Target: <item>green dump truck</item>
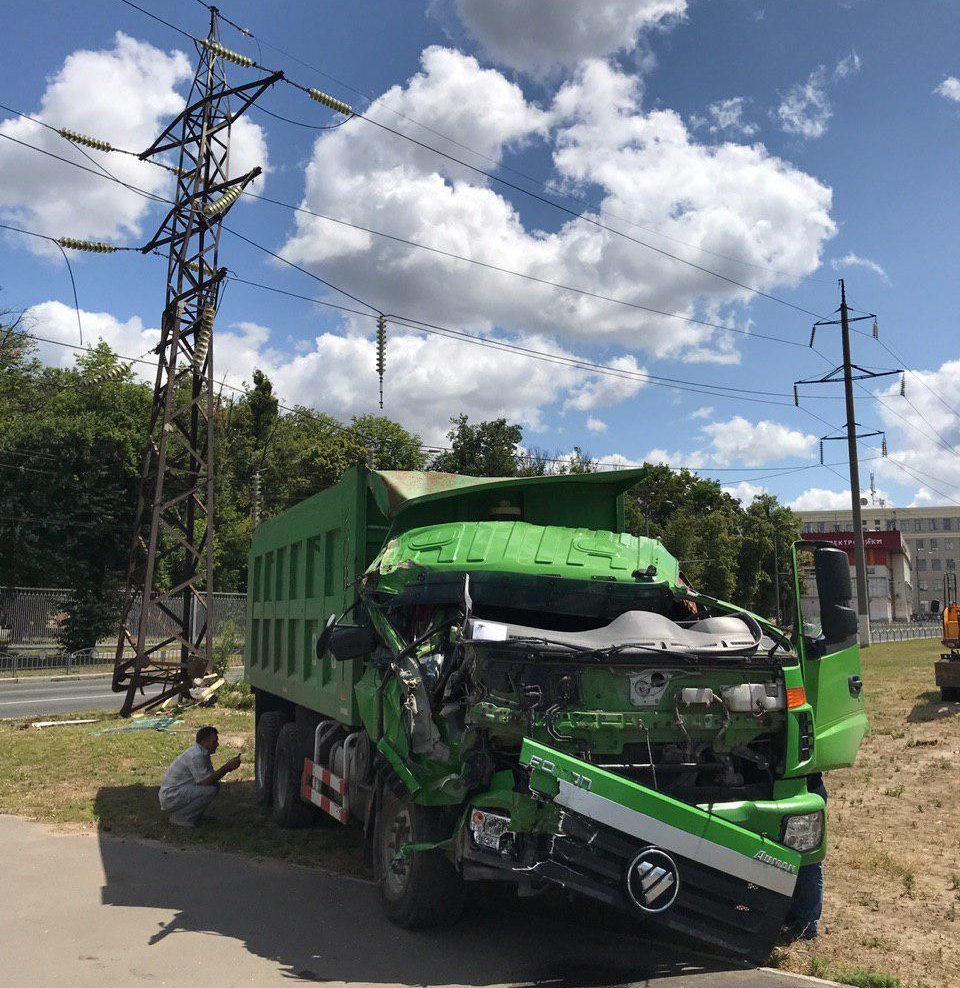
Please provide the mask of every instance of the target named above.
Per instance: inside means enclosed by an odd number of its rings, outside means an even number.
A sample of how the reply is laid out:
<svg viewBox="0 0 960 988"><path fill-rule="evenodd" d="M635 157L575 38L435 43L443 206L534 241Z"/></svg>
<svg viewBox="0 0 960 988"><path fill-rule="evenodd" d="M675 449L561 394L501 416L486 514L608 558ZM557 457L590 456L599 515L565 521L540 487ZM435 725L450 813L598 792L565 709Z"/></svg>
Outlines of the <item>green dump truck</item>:
<svg viewBox="0 0 960 988"><path fill-rule="evenodd" d="M488 480L436 473L376 472L357 467L342 482L259 526L250 553L246 674L256 694L256 792L282 826L322 821L363 827L387 917L404 927L424 927L456 920L470 880L507 881L526 896L557 887L626 911L729 952L755 959L769 952L789 905L799 868L825 855L825 802L807 786L808 775L851 765L866 728L847 556L827 544L801 543L794 550L794 593L800 602L798 553L813 558L820 608L816 630L799 617L790 636L757 615L694 591L660 541L624 532L624 492L639 479L637 471Z"/></svg>

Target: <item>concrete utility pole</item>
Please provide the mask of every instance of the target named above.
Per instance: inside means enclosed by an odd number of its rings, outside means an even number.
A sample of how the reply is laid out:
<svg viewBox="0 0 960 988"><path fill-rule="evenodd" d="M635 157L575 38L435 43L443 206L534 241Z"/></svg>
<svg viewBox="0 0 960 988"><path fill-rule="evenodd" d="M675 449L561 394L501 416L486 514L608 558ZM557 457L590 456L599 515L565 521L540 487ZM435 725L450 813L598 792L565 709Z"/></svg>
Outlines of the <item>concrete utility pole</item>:
<svg viewBox="0 0 960 988"><path fill-rule="evenodd" d="M863 534L857 439L850 340L849 318L844 279L840 279L841 297L840 308L846 418L846 424L853 525L854 529L858 619L860 644L866 647L871 644L867 575Z"/></svg>
<svg viewBox="0 0 960 988"><path fill-rule="evenodd" d="M283 75L276 72L236 86L228 86L224 70L225 62L256 69L254 61L223 47L219 42L217 9L212 7L209 35L197 42L198 66L185 109L139 157L144 160L173 152L178 158L175 201L156 234L142 251L163 253L168 259L166 298L157 348L158 363L140 486L112 688L126 694L121 713L125 716L177 696L188 696L194 680L205 672L211 662L215 467L214 452L213 328L226 269L219 266L219 244L223 219L261 168L235 178L229 175L230 132L235 120ZM142 694L145 685L160 685L160 692L147 698ZM179 653L175 660L163 654L171 647Z"/></svg>
<svg viewBox="0 0 960 988"><path fill-rule="evenodd" d="M905 393L903 370L872 371L852 363L850 337L850 323L868 319L874 320L873 336L878 339L878 328L875 314L869 313L851 317L847 302L844 279L840 279L841 303L839 308L840 320L820 320L814 324L810 339L810 348L814 345L817 327L838 324L841 328L843 363L820 378L800 380L794 383L794 402L799 407L798 386L802 384L833 384L843 380L846 412L846 424L841 435L831 434L820 438L820 459L824 462L823 451L825 442L843 440L847 442L855 555L859 639L862 647L871 645L868 583L864 545L859 477L858 440L876 436L882 437L881 456L887 456L886 437L882 430L858 433L853 389L854 381L901 375L901 396Z"/></svg>

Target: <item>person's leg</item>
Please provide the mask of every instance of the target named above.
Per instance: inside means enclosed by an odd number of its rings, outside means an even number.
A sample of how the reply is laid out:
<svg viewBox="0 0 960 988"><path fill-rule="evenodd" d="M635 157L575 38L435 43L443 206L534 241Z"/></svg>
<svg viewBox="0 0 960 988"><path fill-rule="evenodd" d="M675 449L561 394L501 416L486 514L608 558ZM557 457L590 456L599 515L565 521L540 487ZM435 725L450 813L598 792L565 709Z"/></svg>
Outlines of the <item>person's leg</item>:
<svg viewBox="0 0 960 988"><path fill-rule="evenodd" d="M171 822L183 826L194 826L207 808L215 798L219 790L219 783L212 785L194 785L186 787L178 794L179 798L175 807L170 807L173 811L170 816Z"/></svg>
<svg viewBox="0 0 960 988"><path fill-rule="evenodd" d="M800 868L788 921L790 927L796 931L799 936L805 939L812 939L817 935L819 922L821 917L823 901L823 862L805 866Z"/></svg>

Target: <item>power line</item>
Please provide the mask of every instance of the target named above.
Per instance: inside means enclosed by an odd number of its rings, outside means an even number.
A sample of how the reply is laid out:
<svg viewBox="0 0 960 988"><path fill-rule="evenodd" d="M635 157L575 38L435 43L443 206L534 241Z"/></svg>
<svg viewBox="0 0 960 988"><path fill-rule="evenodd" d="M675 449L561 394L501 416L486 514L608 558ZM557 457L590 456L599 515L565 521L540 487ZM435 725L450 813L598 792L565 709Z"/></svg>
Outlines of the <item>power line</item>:
<svg viewBox="0 0 960 988"><path fill-rule="evenodd" d="M625 299L569 285L446 250L314 211L308 208L244 190L243 194L250 198L362 232L410 247L560 290L703 327L796 347L806 347L801 341L744 329L660 309ZM1 103L0 108L36 122L63 137L62 131L45 122ZM122 181L105 169L101 168L105 175L120 184L144 195L153 195ZM112 145L112 150L122 153L134 154ZM44 150L24 142L19 142L35 150ZM349 118L334 126L339 127L348 122ZM170 202L162 197L154 196L159 201ZM151 164L167 167L151 159ZM58 158L66 163L76 164L66 159ZM255 109L264 109L255 105Z"/></svg>
<svg viewBox="0 0 960 988"><path fill-rule="evenodd" d="M626 240L753 294L778 303L805 314L820 318L819 314L760 289L754 287L648 243L614 228L596 219L565 206L553 199L527 189L476 165L472 164L378 121L350 109L348 115L364 121L380 129L450 161L566 214L575 219L618 236ZM309 88L283 75L280 80L314 98ZM267 71L271 71L268 67L253 63L253 67ZM181 29L175 28L198 43L198 39ZM121 1L136 8L129 0ZM148 14L163 23L162 19Z"/></svg>
<svg viewBox="0 0 960 988"><path fill-rule="evenodd" d="M294 61L362 98L369 107L377 105L398 117L501 169L526 180L546 191L554 194L558 192L550 183L507 164L501 160L476 149L392 107L381 98L377 98L322 70L318 67L275 45L224 17L221 12L221 18L245 36ZM635 228L704 254L784 277L794 277L792 273L734 256L710 250L702 246L687 242L613 212L606 208L605 214ZM566 199L578 202L598 212L603 208L601 203L570 191L561 191L560 195ZM305 127L312 126L288 119L286 122ZM825 284L830 283L825 279L808 277L812 280ZM209 9L210 5L201 0L196 1Z"/></svg>

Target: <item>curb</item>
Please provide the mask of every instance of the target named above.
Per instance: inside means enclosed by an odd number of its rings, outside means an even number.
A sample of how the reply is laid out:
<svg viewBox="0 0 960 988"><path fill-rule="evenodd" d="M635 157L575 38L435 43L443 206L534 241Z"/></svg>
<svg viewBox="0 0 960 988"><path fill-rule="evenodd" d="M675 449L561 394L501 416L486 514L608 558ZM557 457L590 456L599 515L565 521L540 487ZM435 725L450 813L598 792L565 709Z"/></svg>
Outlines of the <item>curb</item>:
<svg viewBox="0 0 960 988"><path fill-rule="evenodd" d="M756 968L766 974L778 975L783 978L789 978L799 980L812 985L829 986L829 988L844 988L840 983L813 976L796 973L775 968L765 967Z"/></svg>
<svg viewBox="0 0 960 988"><path fill-rule="evenodd" d="M113 673L105 673L77 674L64 674L49 676L0 677L0 689L7 684L15 684L61 682L68 682L111 679Z"/></svg>

